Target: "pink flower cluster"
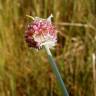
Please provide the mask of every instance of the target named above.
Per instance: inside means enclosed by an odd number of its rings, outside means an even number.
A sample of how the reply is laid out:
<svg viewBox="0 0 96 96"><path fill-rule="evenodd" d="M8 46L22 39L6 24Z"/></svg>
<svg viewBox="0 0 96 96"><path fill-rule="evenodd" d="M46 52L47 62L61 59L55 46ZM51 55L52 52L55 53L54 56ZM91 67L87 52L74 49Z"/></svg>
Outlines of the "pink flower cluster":
<svg viewBox="0 0 96 96"><path fill-rule="evenodd" d="M55 46L57 39L56 29L55 28L51 21L51 17L50 19L44 19L37 17L36 18L35 16L34 21L29 24L28 25L25 32L25 36L26 42L27 42L29 47L33 47L34 48L39 49L44 45L46 45L50 48L54 46Z"/></svg>

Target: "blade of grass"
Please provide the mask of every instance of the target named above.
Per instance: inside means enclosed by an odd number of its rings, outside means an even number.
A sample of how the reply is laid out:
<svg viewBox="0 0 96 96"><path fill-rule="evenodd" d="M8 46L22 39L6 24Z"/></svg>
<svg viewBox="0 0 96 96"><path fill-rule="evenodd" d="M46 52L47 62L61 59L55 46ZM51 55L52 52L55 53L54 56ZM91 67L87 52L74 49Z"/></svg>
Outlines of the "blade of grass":
<svg viewBox="0 0 96 96"><path fill-rule="evenodd" d="M96 74L95 65L96 63L95 62L96 58L94 52L92 56L93 62L92 66L93 64L93 83L94 87L93 85L94 89L94 96L96 96Z"/></svg>

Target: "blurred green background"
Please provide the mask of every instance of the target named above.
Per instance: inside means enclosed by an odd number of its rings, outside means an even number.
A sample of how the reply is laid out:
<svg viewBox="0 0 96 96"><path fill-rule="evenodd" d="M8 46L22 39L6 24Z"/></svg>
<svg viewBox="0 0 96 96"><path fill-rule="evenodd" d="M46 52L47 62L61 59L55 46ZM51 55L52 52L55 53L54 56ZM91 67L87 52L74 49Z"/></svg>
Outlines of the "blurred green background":
<svg viewBox="0 0 96 96"><path fill-rule="evenodd" d="M25 28L28 23L31 22L31 19L26 17L26 15L30 15L34 17L37 16L44 18L46 18L52 13L54 17L53 21L57 28L59 32L58 33L58 41L56 47L52 50L51 50L61 74L70 95L71 96L96 96L96 65L95 61L96 47L96 0L0 0L0 96L62 96L61 92L56 79L50 67L49 62L48 62L46 53L43 49L39 51L38 52L33 49L29 48L28 47L25 41L24 36ZM82 25L85 24L84 26Z"/></svg>

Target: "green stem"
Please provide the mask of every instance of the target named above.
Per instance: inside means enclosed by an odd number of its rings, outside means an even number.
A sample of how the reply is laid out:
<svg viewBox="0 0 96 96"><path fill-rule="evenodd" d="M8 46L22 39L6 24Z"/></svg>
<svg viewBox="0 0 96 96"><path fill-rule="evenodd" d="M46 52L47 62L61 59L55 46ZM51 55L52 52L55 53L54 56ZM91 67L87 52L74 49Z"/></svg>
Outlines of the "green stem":
<svg viewBox="0 0 96 96"><path fill-rule="evenodd" d="M51 53L49 48L45 45L44 46L44 47L48 55L48 58L53 71L57 79L62 91L63 95L64 96L69 96L69 95L63 81L58 69L54 60Z"/></svg>

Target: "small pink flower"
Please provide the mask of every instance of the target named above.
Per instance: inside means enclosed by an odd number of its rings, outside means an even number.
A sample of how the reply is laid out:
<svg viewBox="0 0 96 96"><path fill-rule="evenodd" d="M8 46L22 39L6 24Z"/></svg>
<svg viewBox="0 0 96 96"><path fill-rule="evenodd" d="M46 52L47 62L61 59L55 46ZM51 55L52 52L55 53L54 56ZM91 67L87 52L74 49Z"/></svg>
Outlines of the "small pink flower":
<svg viewBox="0 0 96 96"><path fill-rule="evenodd" d="M25 36L26 42L27 42L29 47L32 47L38 49L42 48L43 45L45 45L49 47L50 49L51 47L52 49L53 45L54 47L57 41L57 32L54 25L52 24L51 19L52 15L50 16L46 19L44 19L37 17L34 18L34 21L29 24L28 25L25 32Z"/></svg>

